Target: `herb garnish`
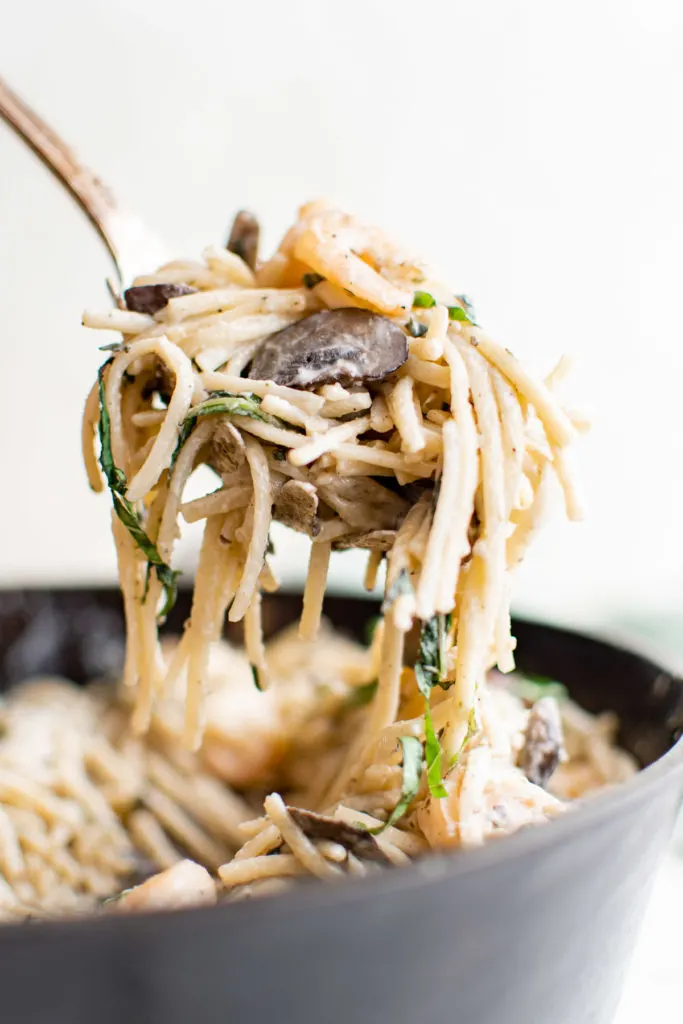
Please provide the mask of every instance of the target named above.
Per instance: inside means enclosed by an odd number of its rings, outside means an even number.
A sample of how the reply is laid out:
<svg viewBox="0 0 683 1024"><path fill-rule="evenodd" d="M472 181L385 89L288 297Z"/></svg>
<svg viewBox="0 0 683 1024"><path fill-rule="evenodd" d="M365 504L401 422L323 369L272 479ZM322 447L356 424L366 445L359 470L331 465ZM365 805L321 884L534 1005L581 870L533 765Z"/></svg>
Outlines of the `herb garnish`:
<svg viewBox="0 0 683 1024"><path fill-rule="evenodd" d="M263 688L260 682L259 672L257 668L254 664L250 664L254 684L256 689L260 692L262 692Z"/></svg>
<svg viewBox="0 0 683 1024"><path fill-rule="evenodd" d="M430 708L431 689L437 685L447 688L450 684L444 681L445 671L446 647L449 625L449 616L439 613L424 623L420 637L419 650L414 669L418 688L425 699L425 757L429 790L433 797L444 798L447 794L442 781L442 753L438 737L434 728Z"/></svg>
<svg viewBox="0 0 683 1024"><path fill-rule="evenodd" d="M459 321L471 324L472 322L463 308L458 305L448 307L449 320L454 321Z"/></svg>
<svg viewBox="0 0 683 1024"><path fill-rule="evenodd" d="M378 679L371 682L353 687L348 693L343 702L342 707L344 712L357 709L366 706L372 702L376 693L378 685Z"/></svg>
<svg viewBox="0 0 683 1024"><path fill-rule="evenodd" d="M402 779L401 794L398 802L386 821L381 826L368 830L375 835L379 834L399 820L405 813L418 791L423 764L422 745L418 739L414 737L406 736L399 739L402 749Z"/></svg>
<svg viewBox="0 0 683 1024"><path fill-rule="evenodd" d="M123 351L128 347L126 342L121 341L106 344L98 347L98 350L104 352L117 353Z"/></svg>
<svg viewBox="0 0 683 1024"><path fill-rule="evenodd" d="M433 308L437 304L435 298L428 292L418 290L414 292L413 301L413 308Z"/></svg>
<svg viewBox="0 0 683 1024"><path fill-rule="evenodd" d="M326 280L322 275L314 272L304 273L302 280L305 287L311 289L320 283Z"/></svg>
<svg viewBox="0 0 683 1024"><path fill-rule="evenodd" d="M542 697L551 696L560 701L567 698L567 690L565 686L554 679L538 674L525 672L520 675L513 675L509 681L509 687L520 699L532 704Z"/></svg>
<svg viewBox="0 0 683 1024"><path fill-rule="evenodd" d="M461 321L476 326L473 307L469 301L465 296L455 296L459 304L457 305L448 306L448 313L450 321ZM437 302L433 295L427 292L418 290L414 293L413 300L413 308L420 308L427 309L435 307ZM412 334L412 325L416 322L411 318L406 325L406 329ZM426 330L419 334L413 334L414 337L419 337L427 331Z"/></svg>
<svg viewBox="0 0 683 1024"><path fill-rule="evenodd" d="M427 325L421 323L414 317L410 317L405 326L407 333L414 338L420 338L427 334L428 329Z"/></svg>
<svg viewBox="0 0 683 1024"><path fill-rule="evenodd" d="M192 432L198 418L208 415L224 414L249 417L274 426L280 427L284 425L281 420L260 410L261 398L250 393L234 394L224 391L214 391L205 401L190 409L181 426L177 443L171 459L170 470L172 471L180 451Z"/></svg>
<svg viewBox="0 0 683 1024"><path fill-rule="evenodd" d="M425 737L424 750L428 785L431 796L440 799L447 796L447 792L443 784L442 773L442 752L438 736L434 728L428 698L425 698Z"/></svg>
<svg viewBox="0 0 683 1024"><path fill-rule="evenodd" d="M403 568L397 577L387 591L381 610L384 615L386 613L397 598L404 595L413 593L413 586L407 569Z"/></svg>
<svg viewBox="0 0 683 1024"><path fill-rule="evenodd" d="M141 516L130 501L125 496L127 481L125 473L115 465L111 445L111 423L106 401L104 385L104 371L111 361L107 361L98 371L98 379L100 410L99 427L100 449L100 464L111 493L114 511L136 544L147 558L149 572L153 566L158 579L164 590L164 603L159 615L160 620L164 620L171 610L176 600L177 588L176 580L180 573L172 569L161 557L155 545L143 528Z"/></svg>

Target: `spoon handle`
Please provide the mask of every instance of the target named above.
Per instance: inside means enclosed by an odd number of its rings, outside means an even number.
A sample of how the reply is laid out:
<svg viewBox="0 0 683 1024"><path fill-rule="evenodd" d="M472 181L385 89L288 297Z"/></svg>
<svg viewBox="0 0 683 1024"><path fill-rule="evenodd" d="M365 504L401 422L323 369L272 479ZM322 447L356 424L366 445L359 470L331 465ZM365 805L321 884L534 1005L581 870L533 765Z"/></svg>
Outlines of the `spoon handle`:
<svg viewBox="0 0 683 1024"><path fill-rule="evenodd" d="M100 236L112 258L120 287L130 282L143 268L149 273L167 258L165 250L154 234L118 201L112 192L95 174L82 164L75 154L51 127L18 96L0 76L0 116L32 150L79 204Z"/></svg>

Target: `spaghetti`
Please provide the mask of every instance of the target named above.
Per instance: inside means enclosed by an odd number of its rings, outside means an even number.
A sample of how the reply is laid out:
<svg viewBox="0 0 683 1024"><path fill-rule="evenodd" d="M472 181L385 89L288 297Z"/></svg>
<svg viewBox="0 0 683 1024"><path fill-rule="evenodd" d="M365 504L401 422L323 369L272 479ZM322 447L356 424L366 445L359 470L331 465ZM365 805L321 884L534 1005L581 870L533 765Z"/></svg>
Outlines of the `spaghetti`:
<svg viewBox="0 0 683 1024"><path fill-rule="evenodd" d="M199 902L215 901L215 873L229 899L274 890L297 876L333 879L402 864L432 847L475 845L562 812L566 800L633 771L629 757L613 749L613 722L603 727L565 701L560 713L549 696L536 704L491 677L491 669L514 673L514 640L510 634L511 575L545 517L551 480L556 477L570 520L583 514L568 447L586 423L557 399L556 388L568 368L563 360L544 380L535 377L476 324L471 306L380 232L321 202L305 205L271 260L258 262L258 224L244 213L235 222L228 249L208 248L199 262L178 260L136 280L113 311L83 314L85 326L118 332L86 402L81 442L90 486L109 490L128 641L121 689L64 698L77 709L65 734L51 687L20 689L7 706L12 725L0 743L0 908L8 917L85 907L121 888L142 856L163 873L121 897L120 908L182 904L190 890ZM368 651L331 634L320 617L332 551L352 547L369 551L365 585L372 590L383 562L387 563L383 613ZM269 559L273 519L310 536L311 552L299 632L263 643L261 595L278 587ZM171 567L181 519L205 524L190 616L177 643L160 642L159 629L175 600L178 573ZM185 487L198 466L209 466L219 483L212 492L186 502ZM244 624L244 657L220 642L225 617ZM40 754L28 767L14 736L23 732Z"/></svg>

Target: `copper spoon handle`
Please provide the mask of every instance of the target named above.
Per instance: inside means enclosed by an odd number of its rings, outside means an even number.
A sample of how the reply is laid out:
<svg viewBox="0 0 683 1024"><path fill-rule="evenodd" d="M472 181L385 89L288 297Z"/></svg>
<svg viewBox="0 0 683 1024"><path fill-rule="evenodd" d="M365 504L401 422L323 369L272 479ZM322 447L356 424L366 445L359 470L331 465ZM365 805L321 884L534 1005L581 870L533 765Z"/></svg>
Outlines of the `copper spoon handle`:
<svg viewBox="0 0 683 1024"><path fill-rule="evenodd" d="M129 284L137 273L144 271L151 272L168 257L165 249L153 233L133 214L123 207L109 188L91 171L81 163L69 146L0 77L0 116L33 151L64 187L68 190L87 216L107 248L113 261L120 287Z"/></svg>

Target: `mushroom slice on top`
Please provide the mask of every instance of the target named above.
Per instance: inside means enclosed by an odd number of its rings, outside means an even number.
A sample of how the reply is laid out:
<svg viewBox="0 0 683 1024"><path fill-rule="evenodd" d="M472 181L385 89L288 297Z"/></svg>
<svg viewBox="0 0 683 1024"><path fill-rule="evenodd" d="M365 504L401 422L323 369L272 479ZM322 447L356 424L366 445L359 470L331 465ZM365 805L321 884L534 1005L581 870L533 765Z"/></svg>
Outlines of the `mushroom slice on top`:
<svg viewBox="0 0 683 1024"><path fill-rule="evenodd" d="M340 383L345 386L366 382L383 380L404 364L408 356L407 337L402 328L384 316L360 308L347 307L315 313L267 338L255 355L249 376L300 389L314 389L326 384Z"/></svg>
<svg viewBox="0 0 683 1024"><path fill-rule="evenodd" d="M316 536L320 528L317 517L318 505L318 497L315 486L307 481L289 480L278 491L274 504L274 518L284 525L311 536Z"/></svg>
<svg viewBox="0 0 683 1024"><path fill-rule="evenodd" d="M216 426L211 437L211 464L220 474L229 474L235 472L244 463L246 447L245 443L239 430L230 422L222 418L217 418Z"/></svg>
<svg viewBox="0 0 683 1024"><path fill-rule="evenodd" d="M253 270L256 266L260 229L258 221L255 216L246 210L238 211L234 219L229 238L226 245L227 249L238 256Z"/></svg>
<svg viewBox="0 0 683 1024"><path fill-rule="evenodd" d="M294 821L309 839L323 839L341 844L349 852L362 859L388 865L390 861L373 836L368 830L356 827L338 819L318 814L298 808L289 806L287 810Z"/></svg>
<svg viewBox="0 0 683 1024"><path fill-rule="evenodd" d="M346 550L352 548L356 548L370 550L376 550L384 552L391 550L396 539L397 531L393 530L376 530L363 533L344 536L333 543L333 547L337 550Z"/></svg>
<svg viewBox="0 0 683 1024"><path fill-rule="evenodd" d="M323 501L333 509L348 524L364 531L396 529L410 508L409 502L399 495L368 477L334 477L329 473L317 481L318 492Z"/></svg>
<svg viewBox="0 0 683 1024"><path fill-rule="evenodd" d="M557 702L554 697L546 696L536 701L530 711L523 745L517 762L530 782L545 788L563 756L564 750L563 736L560 712Z"/></svg>
<svg viewBox="0 0 683 1024"><path fill-rule="evenodd" d="M167 305L170 299L184 295L195 293L197 289L185 284L161 283L159 284L135 286L127 289L123 295L126 307L128 310L153 316Z"/></svg>

